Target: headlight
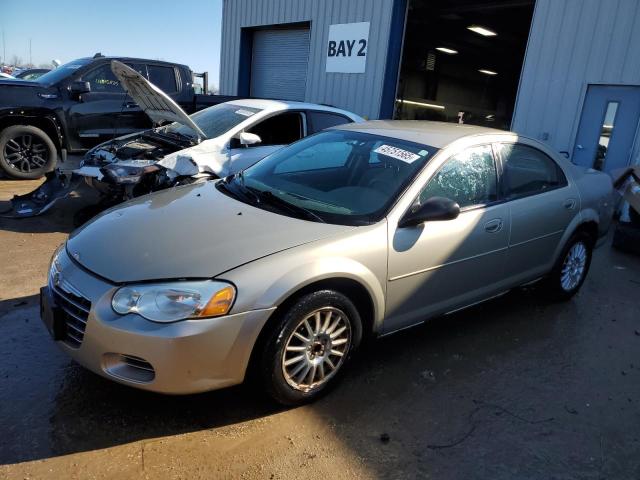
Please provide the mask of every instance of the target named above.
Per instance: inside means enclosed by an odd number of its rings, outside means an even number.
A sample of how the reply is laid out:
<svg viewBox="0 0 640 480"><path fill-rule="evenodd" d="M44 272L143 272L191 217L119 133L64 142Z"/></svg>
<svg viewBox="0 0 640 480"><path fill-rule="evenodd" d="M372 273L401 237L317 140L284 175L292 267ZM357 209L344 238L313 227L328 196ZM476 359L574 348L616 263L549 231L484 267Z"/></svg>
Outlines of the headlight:
<svg viewBox="0 0 640 480"><path fill-rule="evenodd" d="M119 314L136 313L149 320L159 322L171 322L188 319L215 317L227 314L232 306L235 295L235 288L228 283L216 281L207 281L193 282L185 281L168 283L130 285L122 287L115 292L112 301L112 309Z"/></svg>
<svg viewBox="0 0 640 480"><path fill-rule="evenodd" d="M56 272L59 272L61 269L59 258L60 254L64 248L65 244L59 245L54 252L50 261L49 268L49 279L51 280Z"/></svg>

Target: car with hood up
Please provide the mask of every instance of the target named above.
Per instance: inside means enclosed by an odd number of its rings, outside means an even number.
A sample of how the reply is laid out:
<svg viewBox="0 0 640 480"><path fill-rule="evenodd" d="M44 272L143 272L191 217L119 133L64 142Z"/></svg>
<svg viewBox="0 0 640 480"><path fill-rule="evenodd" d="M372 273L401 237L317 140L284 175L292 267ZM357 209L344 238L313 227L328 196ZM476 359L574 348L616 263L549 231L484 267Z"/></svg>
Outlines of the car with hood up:
<svg viewBox="0 0 640 480"><path fill-rule="evenodd" d="M245 99L222 103L189 115L165 93L133 69L118 61L112 61L112 70L122 86L155 124L162 125L152 129L119 137L101 144L88 151L80 167L69 174L55 174L35 191L12 199L13 215L19 217L36 215L45 211L76 187L82 179L102 194L103 202L110 205L144 194L202 178L220 178L236 173L286 145L325 128L341 124L365 121L362 117L341 109L318 104L279 100Z"/></svg>
<svg viewBox="0 0 640 480"><path fill-rule="evenodd" d="M500 295L515 287L539 281L553 298L569 299L579 290L587 275L593 252L608 232L613 213L612 182L607 174L575 166L540 142L513 133L473 126L417 121L378 121L337 126L303 139L272 154L246 170L225 179L186 185L142 196L101 214L72 234L53 256L46 285L41 292L43 321L61 349L85 367L109 379L141 389L176 394L199 392L239 384L251 373L277 401L291 406L315 399L337 381L363 337L385 335Z"/></svg>
<svg viewBox="0 0 640 480"><path fill-rule="evenodd" d="M112 138L153 127L149 118L122 87L111 69L111 61L115 60L127 65L158 86L188 113L228 100L230 97L196 94L194 74L187 65L156 60L126 57L108 57L98 53L92 57L80 58L60 66L30 81L17 78L0 79L0 174L14 179L36 179L54 170L59 159L63 165L68 155L80 155L96 145Z"/></svg>

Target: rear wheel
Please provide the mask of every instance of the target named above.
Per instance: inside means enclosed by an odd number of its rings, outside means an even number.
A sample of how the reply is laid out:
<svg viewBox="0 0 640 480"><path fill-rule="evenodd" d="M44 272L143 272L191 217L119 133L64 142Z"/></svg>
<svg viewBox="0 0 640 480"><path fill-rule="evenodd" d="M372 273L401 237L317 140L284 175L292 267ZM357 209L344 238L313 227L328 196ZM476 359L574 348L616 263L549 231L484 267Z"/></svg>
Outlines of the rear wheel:
<svg viewBox="0 0 640 480"><path fill-rule="evenodd" d="M334 384L340 375L351 354L358 345L362 335L362 329L360 317L353 303L342 294L331 290L323 290L303 296L283 314L267 340L260 365L260 378L266 390L276 401L285 405L297 405L314 400Z"/></svg>
<svg viewBox="0 0 640 480"><path fill-rule="evenodd" d="M590 265L592 256L593 240L586 232L576 232L569 240L563 249L556 265L545 283L548 291L553 298L560 300L567 300L577 293L584 281L588 272Z"/></svg>
<svg viewBox="0 0 640 480"><path fill-rule="evenodd" d="M53 170L57 159L57 155L55 146L47 134L37 127L25 125L16 125L5 128L0 135L0 169L10 177L18 179L36 179L41 177L46 173Z"/></svg>

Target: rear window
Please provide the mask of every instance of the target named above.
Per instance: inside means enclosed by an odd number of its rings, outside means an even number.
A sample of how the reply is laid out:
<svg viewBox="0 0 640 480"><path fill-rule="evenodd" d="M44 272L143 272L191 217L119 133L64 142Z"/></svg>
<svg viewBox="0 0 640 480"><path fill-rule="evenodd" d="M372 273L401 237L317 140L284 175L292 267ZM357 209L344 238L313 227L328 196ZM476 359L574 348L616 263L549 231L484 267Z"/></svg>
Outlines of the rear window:
<svg viewBox="0 0 640 480"><path fill-rule="evenodd" d="M172 93L177 91L177 85L175 71L173 67L154 65L147 65L149 81L166 93Z"/></svg>
<svg viewBox="0 0 640 480"><path fill-rule="evenodd" d="M350 119L344 116L332 113L312 111L308 111L307 115L308 133L312 134L331 127L348 123L353 123Z"/></svg>

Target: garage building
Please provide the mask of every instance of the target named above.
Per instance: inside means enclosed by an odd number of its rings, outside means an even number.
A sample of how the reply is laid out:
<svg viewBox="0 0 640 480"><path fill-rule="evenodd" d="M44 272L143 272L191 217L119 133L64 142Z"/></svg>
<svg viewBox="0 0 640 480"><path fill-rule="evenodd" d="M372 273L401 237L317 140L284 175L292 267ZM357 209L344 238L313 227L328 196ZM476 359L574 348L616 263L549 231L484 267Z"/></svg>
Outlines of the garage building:
<svg viewBox="0 0 640 480"><path fill-rule="evenodd" d="M607 171L639 161L640 145L638 129L640 106L640 0L224 0L223 17L220 94L301 100L338 106L369 118L426 119L482 125L511 130L543 141L570 157L573 162Z"/></svg>

